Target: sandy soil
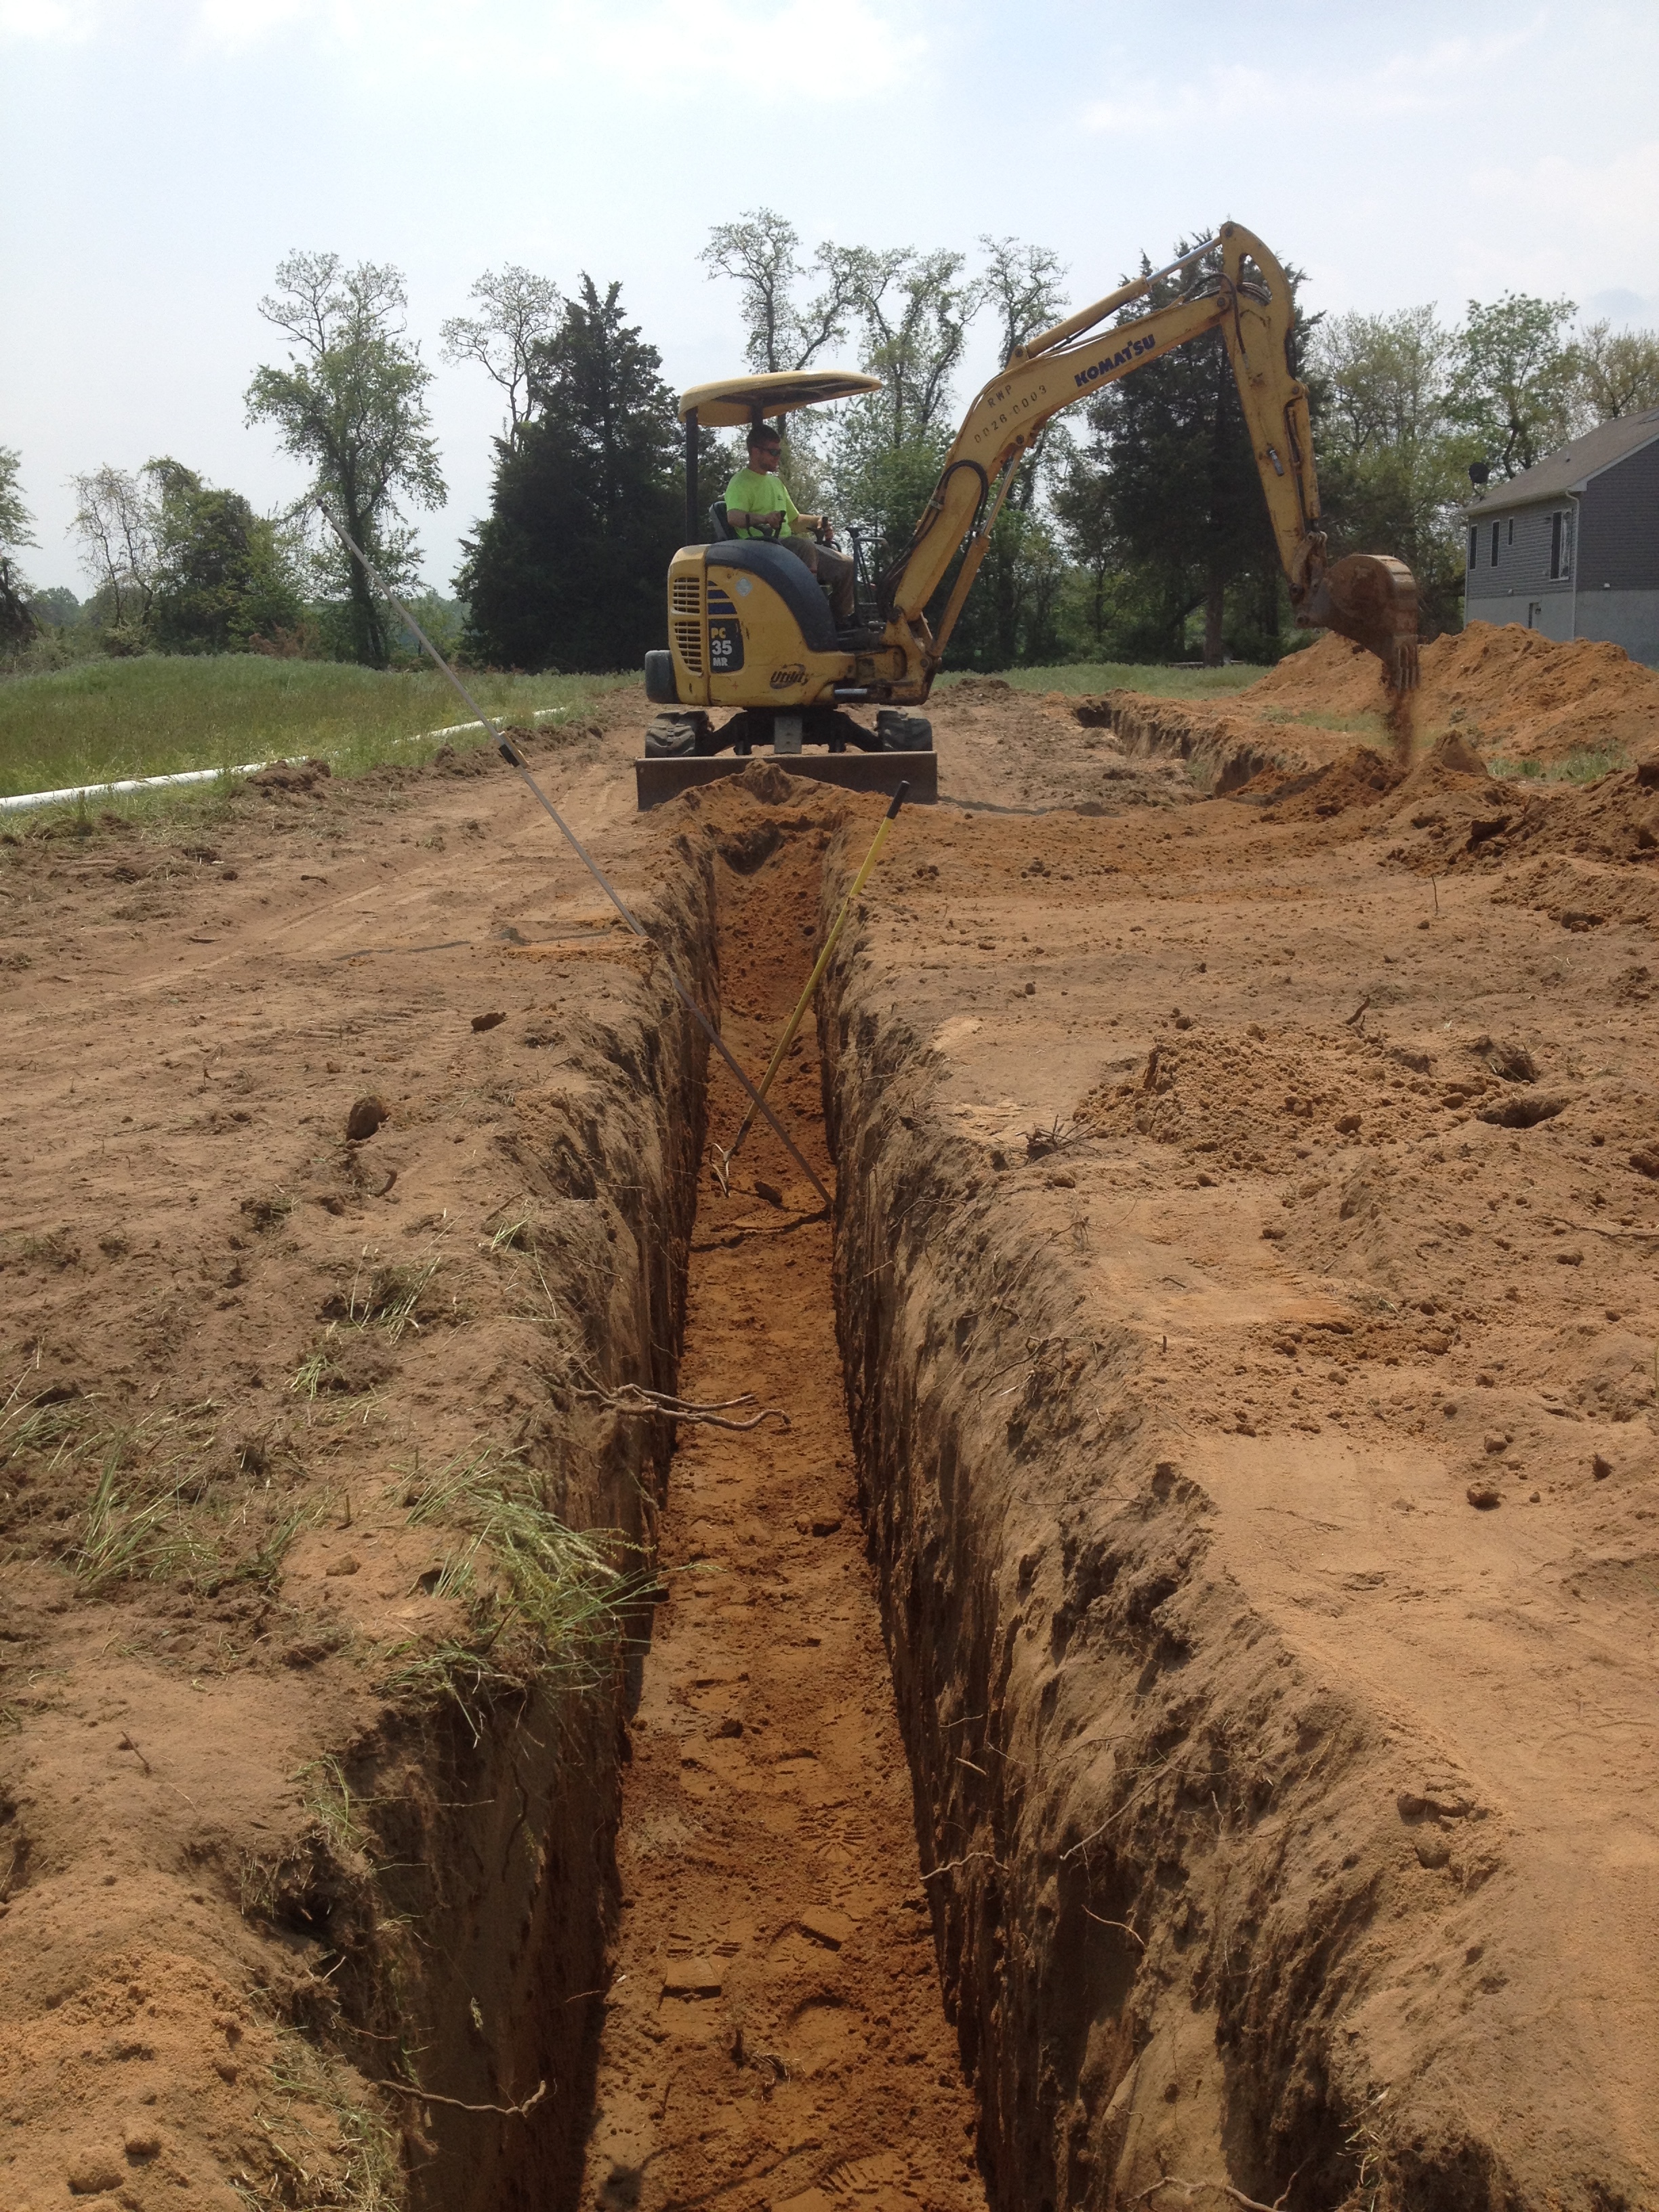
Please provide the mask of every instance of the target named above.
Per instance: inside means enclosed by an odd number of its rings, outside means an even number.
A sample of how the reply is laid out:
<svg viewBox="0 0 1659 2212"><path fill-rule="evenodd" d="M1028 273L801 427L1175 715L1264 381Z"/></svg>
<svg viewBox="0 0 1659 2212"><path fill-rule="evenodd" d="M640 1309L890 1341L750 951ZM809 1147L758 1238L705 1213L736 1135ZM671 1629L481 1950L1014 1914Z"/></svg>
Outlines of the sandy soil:
<svg viewBox="0 0 1659 2212"><path fill-rule="evenodd" d="M875 1589L862 1550L830 1294L830 1230L812 1192L773 1133L747 1141L725 1195L705 1171L693 1252L682 1389L687 1399L716 1403L747 1392L785 1413L748 1434L683 1427L660 1544L672 1601L661 1608L624 1788L621 1849L626 1891L599 2064L584 2208L665 2207L714 2197L737 2212L826 2212L850 2198L876 2212L965 2212L985 2202L974 2161L975 2116L939 1998L905 1762L887 1675ZM811 966L824 831L786 811L787 842L754 872L720 867L723 1032L747 1065L762 1067ZM817 1049L809 1025L775 1093L821 1176L833 1173L823 1142ZM725 1070L711 1084L710 1161L732 1140L744 1102ZM746 870L755 856L731 841Z"/></svg>
<svg viewBox="0 0 1659 2212"><path fill-rule="evenodd" d="M697 1117L661 963L625 944L550 829L489 757L343 790L305 772L272 777L203 843L110 827L3 847L5 1437L0 1835L0 2193L8 2205L556 2203L589 2119L588 2203L997 2203L1107 2206L1184 2182L1316 2205L1641 2205L1659 2201L1656 2075L1656 1130L1650 710L1617 670L1573 692L1531 640L1469 634L1488 687L1410 768L1340 729L1346 660L1304 709L1316 654L1226 708L1029 699L983 682L940 696L934 714L947 804L904 817L825 997L840 1340L853 1430L837 1413L821 1225L763 1238L804 1197L762 1140L727 1201L701 1175L684 1371L677 1304ZM425 1484L489 1446L573 1522L663 1541L667 1598L635 1689L612 1923L613 1704L568 1737L559 1708L422 1695L405 1672L465 1627ZM722 886L726 1022L757 1060L837 884L880 808L769 785L634 817L629 775L644 702L623 693L537 769L690 972L714 954L705 894ZM602 1395L626 1379L709 1399L753 1387L796 1425L726 1435L621 1418ZM1541 754L1617 743L1634 764L1581 790L1492 782L1480 765L1534 742L1501 702L1525 678ZM788 1078L803 1142L823 1144L810 1051ZM389 1118L354 1142L346 1117L373 1094Z"/></svg>
<svg viewBox="0 0 1659 2212"><path fill-rule="evenodd" d="M946 1969L977 2068L995 2198L1126 2203L1166 2172L1306 2200L1463 2203L1460 2172L1509 2203L1655 2201L1656 1729L1655 1130L1651 846L1659 799L1638 771L1530 798L1446 765L1443 752L1397 782L1335 766L1279 809L1255 793L1093 827L1069 811L1000 823L947 808L914 819L884 902L842 980L844 1229L842 1320L874 1411L856 1428L892 1620L908 1626L900 1703L933 1822L923 1863L979 1856L953 1900ZM1082 1990L1055 1985L1076 1942L1103 1946ZM857 1285L879 1255L881 1303Z"/></svg>
<svg viewBox="0 0 1659 2212"><path fill-rule="evenodd" d="M113 2193L123 2204L374 2203L403 2148L420 2202L503 2203L510 2130L367 2092L388 2071L473 2102L515 2102L577 2063L585 2012L562 2008L597 1978L613 1718L530 1704L501 1796L471 1729L490 1697L433 1660L465 1628L466 1607L439 1579L469 1538L440 1495L458 1468L520 1478L573 1522L647 1535L664 1433L610 1433L574 1392L587 1371L672 1382L672 1228L662 1126L690 1118L661 1043L676 1029L665 985L597 910L588 880L486 763L341 788L307 770L263 778L212 834L101 828L4 847L6 1091L0 1161L3 1681L0 1686L0 2198L12 2212ZM597 729L535 750L587 825L604 819L581 796L605 744ZM526 1966L512 1959L520 1921L574 1908L586 1912ZM495 1929L468 1921L477 1861L510 1905ZM353 1105L374 1097L388 1118L362 1142L346 1135ZM512 1625L492 1645L506 1671L536 1672Z"/></svg>

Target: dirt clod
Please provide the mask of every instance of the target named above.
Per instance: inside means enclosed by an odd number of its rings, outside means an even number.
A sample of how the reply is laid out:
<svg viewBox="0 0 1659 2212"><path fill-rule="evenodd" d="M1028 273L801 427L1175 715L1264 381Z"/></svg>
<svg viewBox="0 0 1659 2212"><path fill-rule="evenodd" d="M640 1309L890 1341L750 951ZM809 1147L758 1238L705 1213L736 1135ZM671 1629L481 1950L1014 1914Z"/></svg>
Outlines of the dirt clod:
<svg viewBox="0 0 1659 2212"><path fill-rule="evenodd" d="M358 1098L350 1109L346 1123L346 1135L350 1141L360 1142L373 1137L389 1118L389 1110L384 1100L377 1095L370 1094Z"/></svg>

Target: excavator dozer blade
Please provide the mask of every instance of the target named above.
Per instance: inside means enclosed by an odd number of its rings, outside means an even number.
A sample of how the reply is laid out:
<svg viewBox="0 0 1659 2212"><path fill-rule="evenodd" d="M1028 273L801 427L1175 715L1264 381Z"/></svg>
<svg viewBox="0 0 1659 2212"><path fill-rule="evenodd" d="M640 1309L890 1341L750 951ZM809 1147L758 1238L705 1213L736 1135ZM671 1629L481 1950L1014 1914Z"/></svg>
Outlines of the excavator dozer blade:
<svg viewBox="0 0 1659 2212"><path fill-rule="evenodd" d="M746 757L729 753L708 757L639 757L635 761L638 811L644 811L672 799L686 790L739 775L757 762L766 761L790 775L850 790L893 796L901 783L908 784L908 805L931 804L938 799L938 756L932 749L872 752L781 754L757 751Z"/></svg>
<svg viewBox="0 0 1659 2212"><path fill-rule="evenodd" d="M1320 595L1325 604L1313 618L1376 655L1382 662L1389 689L1400 695L1416 689L1419 684L1418 593L1412 571L1392 556L1356 554L1343 556L1325 574Z"/></svg>

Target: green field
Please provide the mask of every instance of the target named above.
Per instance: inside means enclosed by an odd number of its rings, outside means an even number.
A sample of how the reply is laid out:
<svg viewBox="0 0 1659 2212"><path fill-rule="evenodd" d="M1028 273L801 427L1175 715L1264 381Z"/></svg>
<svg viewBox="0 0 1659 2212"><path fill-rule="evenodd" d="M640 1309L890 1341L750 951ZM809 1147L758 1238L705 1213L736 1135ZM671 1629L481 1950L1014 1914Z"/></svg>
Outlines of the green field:
<svg viewBox="0 0 1659 2212"><path fill-rule="evenodd" d="M241 655L202 658L149 656L90 661L53 672L0 679L0 797L115 780L259 763L283 756L320 755L346 774L391 759L419 761L436 748L437 738L423 750L410 739L465 718L465 708L436 672L379 672L349 665ZM632 678L481 675L464 679L486 713L525 723L537 709L551 720L578 711L597 693ZM458 746L482 741L477 732L450 739Z"/></svg>
<svg viewBox="0 0 1659 2212"><path fill-rule="evenodd" d="M483 741L482 730L432 736L461 720L465 708L435 672L377 672L349 665L240 655L205 658L150 656L92 660L53 672L0 679L0 797L315 754L346 775L389 760L419 763L446 741L461 748ZM1233 694L1256 680L1261 670L1241 665L1214 670L1116 664L1078 664L1010 671L1005 679L1022 690L1087 694L1121 687L1165 696L1200 698ZM521 676L469 673L465 679L484 710L509 721L556 721L578 714L599 692L638 680L631 676ZM192 793L163 793L116 801L123 811L174 808ZM937 687L945 697L961 676L948 676Z"/></svg>
<svg viewBox="0 0 1659 2212"><path fill-rule="evenodd" d="M1018 690L1040 692L1058 691L1071 696L1092 695L1121 687L1157 696L1198 698L1227 696L1249 687L1267 672L1261 665L1235 664L1218 668L1106 663L1080 663L1043 667L1018 668L1002 672L1002 679ZM940 678L934 690L947 692L952 684L972 679L964 673Z"/></svg>

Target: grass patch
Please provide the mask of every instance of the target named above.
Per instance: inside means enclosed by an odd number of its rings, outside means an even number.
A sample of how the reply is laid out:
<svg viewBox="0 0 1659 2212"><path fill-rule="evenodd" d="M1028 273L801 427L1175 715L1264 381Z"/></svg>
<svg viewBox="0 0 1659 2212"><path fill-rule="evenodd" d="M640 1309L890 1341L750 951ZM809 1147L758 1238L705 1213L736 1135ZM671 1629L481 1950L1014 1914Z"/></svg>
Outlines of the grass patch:
<svg viewBox="0 0 1659 2212"><path fill-rule="evenodd" d="M1383 715L1370 709L1357 714L1341 714L1311 709L1295 711L1271 708L1263 711L1259 718L1266 724L1277 726L1305 726L1370 738L1387 738L1389 734Z"/></svg>
<svg viewBox="0 0 1659 2212"><path fill-rule="evenodd" d="M433 740L425 749L409 742L421 733L459 722L466 710L435 670L379 672L354 665L236 654L205 657L152 655L83 663L61 671L0 680L0 796L196 769L219 769L281 757L320 756L346 775L389 760L419 763L447 741L459 750L485 740L482 731ZM506 720L527 721L538 709L550 723L580 714L601 692L638 679L629 676L532 676L477 673L465 679L483 710Z"/></svg>
<svg viewBox="0 0 1659 2212"><path fill-rule="evenodd" d="M292 1778L302 1790L302 1802L336 1857L368 1856L371 1838L359 1809L363 1801L355 1798L341 1761L333 1754L325 1754L301 1767Z"/></svg>
<svg viewBox="0 0 1659 2212"><path fill-rule="evenodd" d="M1268 672L1263 666L1237 663L1219 668L1107 663L1079 663L1045 667L1017 668L996 672L1001 679L1017 690L1041 693L1057 691L1071 696L1092 695L1120 687L1156 696L1200 698L1227 696L1247 689ZM935 682L934 691L947 694L953 685L979 679L969 672L947 674Z"/></svg>
<svg viewBox="0 0 1659 2212"><path fill-rule="evenodd" d="M1629 758L1621 749L1605 750L1584 749L1575 750L1558 760L1545 762L1532 758L1516 761L1494 757L1486 763L1490 775L1498 778L1554 784L1589 785L1610 774L1630 767Z"/></svg>
<svg viewBox="0 0 1659 2212"><path fill-rule="evenodd" d="M66 1436L52 1464L65 1455L100 1471L79 1539L65 1561L88 1596L101 1595L122 1583L140 1580L169 1582L208 1595L236 1583L275 1583L288 1549L300 1529L325 1510L326 1498L296 1501L270 1483L262 1459L232 1468L228 1453L216 1472L216 1431L199 1434L200 1420L216 1411L210 1404L82 1436Z"/></svg>
<svg viewBox="0 0 1659 2212"><path fill-rule="evenodd" d="M447 1463L404 1492L410 1526L438 1525L456 1532L463 1540L446 1554L430 1589L459 1604L465 1614L465 1633L434 1643L404 1643L385 1651L383 1686L388 1692L451 1697L477 1733L479 1715L496 1694L521 1688L532 1678L580 1691L605 1679L626 1630L625 1614L656 1582L649 1568L623 1569L615 1556L633 1548L614 1532L577 1532L562 1524L550 1509L540 1480L519 1455L487 1445Z"/></svg>
<svg viewBox="0 0 1659 2212"><path fill-rule="evenodd" d="M240 2169L231 2176L231 2187L251 2212L322 2212L322 2208L338 2208L340 2212L394 2212L405 2202L396 2130L381 2110L355 2094L346 2069L287 2027L277 2027L278 2052L271 2069L269 2096L262 2099L256 2116L263 2137L264 2173L256 2176Z"/></svg>

